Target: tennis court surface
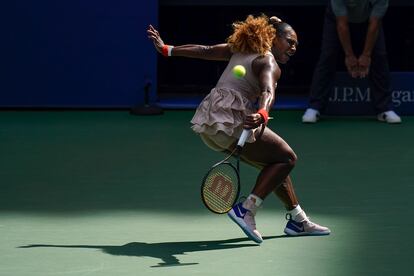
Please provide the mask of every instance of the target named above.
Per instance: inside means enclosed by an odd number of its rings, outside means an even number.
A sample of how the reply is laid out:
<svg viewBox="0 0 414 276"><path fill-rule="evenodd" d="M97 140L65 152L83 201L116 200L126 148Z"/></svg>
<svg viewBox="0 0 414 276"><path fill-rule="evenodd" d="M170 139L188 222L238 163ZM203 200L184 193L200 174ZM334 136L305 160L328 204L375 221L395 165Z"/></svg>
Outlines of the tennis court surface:
<svg viewBox="0 0 414 276"><path fill-rule="evenodd" d="M396 275L410 272L414 239L412 235L414 213L411 204L414 197L414 118L405 116L401 125L382 124L369 117L346 117L328 118L315 125L303 125L300 121L302 111L273 111L269 126L287 140L299 157L292 176L301 205L312 219L331 228L331 236L290 238L284 236L285 216L282 204L271 194L257 216L258 228L266 239L260 247L246 238L240 229L224 215L216 215L206 210L200 199L200 182L207 168L224 157L208 149L190 129L191 111L167 111L162 116L132 116L126 111L5 111L0 113L0 275L100 275L336 275ZM241 165L242 194L248 195L257 175L257 170Z"/></svg>

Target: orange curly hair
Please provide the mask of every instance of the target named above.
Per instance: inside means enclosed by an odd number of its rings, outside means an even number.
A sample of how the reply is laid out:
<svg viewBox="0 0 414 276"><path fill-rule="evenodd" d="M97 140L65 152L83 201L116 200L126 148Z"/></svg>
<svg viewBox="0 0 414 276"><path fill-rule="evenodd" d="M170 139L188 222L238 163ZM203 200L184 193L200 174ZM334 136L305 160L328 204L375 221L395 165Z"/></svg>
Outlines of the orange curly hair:
<svg viewBox="0 0 414 276"><path fill-rule="evenodd" d="M233 34L229 36L226 40L232 52L251 53L258 53L262 55L271 50L273 42L276 36L276 31L272 24L269 22L269 18L263 14L255 18L252 14L248 16L245 21L238 21L233 24Z"/></svg>

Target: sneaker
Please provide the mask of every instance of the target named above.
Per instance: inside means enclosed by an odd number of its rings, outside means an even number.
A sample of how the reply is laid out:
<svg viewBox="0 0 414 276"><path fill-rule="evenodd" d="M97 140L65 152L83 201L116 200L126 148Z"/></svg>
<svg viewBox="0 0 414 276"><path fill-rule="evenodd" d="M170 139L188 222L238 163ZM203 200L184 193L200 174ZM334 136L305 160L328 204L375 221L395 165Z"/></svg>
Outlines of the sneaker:
<svg viewBox="0 0 414 276"><path fill-rule="evenodd" d="M324 235L329 235L331 232L329 228L322 226L312 222L308 219L301 222L294 221L288 213L286 217L288 220L287 224L284 230L285 234L289 236L302 236L309 235L313 236Z"/></svg>
<svg viewBox="0 0 414 276"><path fill-rule="evenodd" d="M254 215L252 212L242 206L242 202L239 203L235 205L234 205L232 209L228 212L228 216L238 225L249 238L259 244L263 242L263 239L261 235L256 229L256 225Z"/></svg>
<svg viewBox="0 0 414 276"><path fill-rule="evenodd" d="M303 116L302 117L302 122L305 123L315 123L319 120L320 114L320 112L318 110L310 108L307 108Z"/></svg>
<svg viewBox="0 0 414 276"><path fill-rule="evenodd" d="M380 121L386 122L390 124L394 124L401 123L402 121L401 119L394 111L390 110L389 111L383 112L377 115L377 119Z"/></svg>

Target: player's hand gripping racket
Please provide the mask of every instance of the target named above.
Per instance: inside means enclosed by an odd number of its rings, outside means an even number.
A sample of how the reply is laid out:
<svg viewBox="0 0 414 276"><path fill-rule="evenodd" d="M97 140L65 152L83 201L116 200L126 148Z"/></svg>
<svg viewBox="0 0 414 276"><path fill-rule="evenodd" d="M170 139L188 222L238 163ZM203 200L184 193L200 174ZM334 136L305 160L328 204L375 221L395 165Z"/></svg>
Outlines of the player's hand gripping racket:
<svg viewBox="0 0 414 276"><path fill-rule="evenodd" d="M239 171L240 153L251 130L244 129L238 141L236 148L223 160L212 166L203 179L201 187L201 193L202 201L209 210L215 213L221 214L226 213L231 210L231 209L238 199L240 190L240 180ZM232 155L236 157L236 167L228 161Z"/></svg>

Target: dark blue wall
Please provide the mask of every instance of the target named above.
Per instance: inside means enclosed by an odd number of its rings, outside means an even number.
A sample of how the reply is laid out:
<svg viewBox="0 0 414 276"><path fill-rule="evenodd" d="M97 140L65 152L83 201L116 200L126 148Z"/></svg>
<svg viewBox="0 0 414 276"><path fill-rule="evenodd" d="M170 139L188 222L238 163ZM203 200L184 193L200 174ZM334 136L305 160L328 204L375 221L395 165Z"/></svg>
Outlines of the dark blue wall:
<svg viewBox="0 0 414 276"><path fill-rule="evenodd" d="M144 101L143 88L148 78L154 84L151 91L156 91L156 52L146 36L146 29L149 23L157 25L158 19L158 0L146 1L144 6L141 1L131 0L116 1L112 0L41 0L37 1L27 0L15 0L2 12L6 14L2 21L1 32L2 40L0 44L2 69L0 91L0 107L128 107Z"/></svg>

